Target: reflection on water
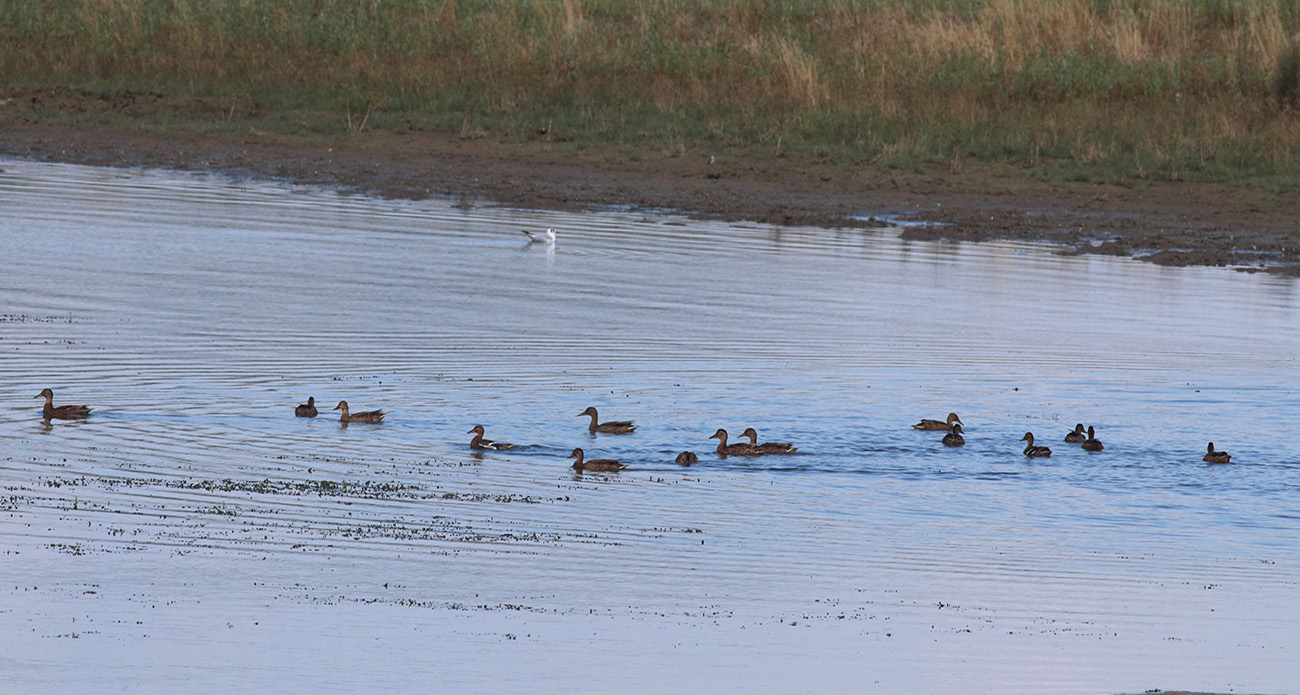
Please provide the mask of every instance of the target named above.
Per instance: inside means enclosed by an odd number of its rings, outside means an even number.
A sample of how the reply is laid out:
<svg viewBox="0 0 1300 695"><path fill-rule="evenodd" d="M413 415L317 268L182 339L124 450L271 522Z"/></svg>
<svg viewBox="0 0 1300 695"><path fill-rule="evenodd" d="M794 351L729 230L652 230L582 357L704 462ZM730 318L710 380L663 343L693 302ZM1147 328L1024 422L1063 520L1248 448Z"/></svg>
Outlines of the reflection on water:
<svg viewBox="0 0 1300 695"><path fill-rule="evenodd" d="M1300 446L1293 439L1300 305L1293 281L1206 269L1168 269L1107 257L1060 257L1043 245L900 242L895 233L731 225L625 212L578 214L371 200L294 187L230 182L209 177L6 162L0 175L0 472L0 533L8 560L0 564L0 609L15 627L0 662L23 692L62 692L127 681L153 691L209 680L225 691L293 681L305 690L384 687L425 691L432 679L450 691L655 691L940 692L1079 693L1171 688L1282 691L1297 683ZM800 448L793 456L717 458L709 433L749 428ZM340 426L336 413L296 419L292 408L307 398L390 412L383 424ZM966 447L950 450L909 424L956 410L966 424ZM42 423L32 396L48 386L60 402L92 405L89 421ZM628 471L575 476L565 456L580 445L590 458L621 458ZM604 419L637 421L630 436L589 435L580 411L594 404ZM1096 425L1106 451L1092 455L1060 440L1076 422ZM465 431L476 424L517 449L471 453ZM1017 440L1030 430L1056 454L1029 463ZM519 229L561 229L557 245L527 244ZM1201 463L1207 440L1235 456L1228 467ZM701 455L689 469L672 462L685 449Z"/></svg>

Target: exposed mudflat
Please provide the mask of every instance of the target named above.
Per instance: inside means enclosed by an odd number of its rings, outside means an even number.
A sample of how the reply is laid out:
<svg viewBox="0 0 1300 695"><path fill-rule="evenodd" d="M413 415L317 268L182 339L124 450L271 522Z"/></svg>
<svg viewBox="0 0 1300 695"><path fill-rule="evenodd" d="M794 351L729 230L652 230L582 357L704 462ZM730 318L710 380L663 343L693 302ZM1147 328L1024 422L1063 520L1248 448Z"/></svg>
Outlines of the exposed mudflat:
<svg viewBox="0 0 1300 695"><path fill-rule="evenodd" d="M214 123L225 115L216 103L129 92L106 97L72 89L11 89L0 100L0 154L49 161L216 171L336 185L383 197L465 196L527 208L568 209L608 206L677 210L703 218L828 227L877 225L871 216L946 223L907 232L913 239L1027 239L1052 241L1076 252L1137 256L1165 266L1212 265L1300 274L1300 240L1296 236L1300 192L1280 194L1254 188L1212 184L1143 181L1132 186L1042 183L1023 172L987 169L973 162L924 174L881 171L874 167L847 167L806 157L752 156L723 152L661 153L595 149L572 155L548 133L531 142L504 142L489 133L370 132L338 137L282 135L251 130L244 135L156 132L99 126L35 123L23 116L37 106L69 115L110 111L132 117L161 117L180 112L190 119L209 111Z"/></svg>

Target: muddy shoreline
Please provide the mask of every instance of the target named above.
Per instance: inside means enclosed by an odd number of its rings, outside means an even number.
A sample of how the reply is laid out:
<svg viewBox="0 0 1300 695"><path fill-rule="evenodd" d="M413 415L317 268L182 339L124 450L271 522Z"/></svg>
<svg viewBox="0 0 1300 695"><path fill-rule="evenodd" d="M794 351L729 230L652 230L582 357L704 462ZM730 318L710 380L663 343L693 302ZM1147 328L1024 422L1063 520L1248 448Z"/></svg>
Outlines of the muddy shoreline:
<svg viewBox="0 0 1300 695"><path fill-rule="evenodd" d="M720 152L711 165L707 153L627 155L626 151L585 151L576 155L541 137L529 143L504 142L483 134L371 132L333 138L276 134L253 130L241 135L172 132L152 133L120 127L0 121L0 155L44 161L127 167L157 167L322 184L372 195L397 198L456 197L527 208L574 209L611 206L682 211L704 218L832 227L878 227L881 219L944 223L909 228L904 238L980 241L996 239L1044 240L1062 245L1064 252L1131 256L1163 265L1201 265L1300 275L1300 239L1296 235L1300 195L1217 184L1142 181L1131 186L1043 183L1022 172L986 169L969 162L959 172L897 173L795 157L751 156Z"/></svg>

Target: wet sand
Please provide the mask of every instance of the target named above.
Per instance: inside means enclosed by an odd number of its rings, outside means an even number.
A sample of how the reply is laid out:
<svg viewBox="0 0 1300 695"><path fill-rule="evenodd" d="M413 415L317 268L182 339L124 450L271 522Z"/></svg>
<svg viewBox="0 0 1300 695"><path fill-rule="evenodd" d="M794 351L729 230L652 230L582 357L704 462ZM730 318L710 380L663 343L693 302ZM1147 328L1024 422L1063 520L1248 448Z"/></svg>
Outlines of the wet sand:
<svg viewBox="0 0 1300 695"><path fill-rule="evenodd" d="M1278 193L1249 187L1171 182L1135 182L1131 186L1045 183L1009 166L997 169L971 162L919 174L883 171L871 166L849 167L799 156L776 157L769 151L746 156L730 150L676 154L590 149L576 153L547 134L531 142L503 142L491 134L383 131L333 137L274 134L251 129L243 135L172 132L158 133L98 125L66 125L30 122L14 109L12 96L0 112L0 154L44 161L213 171L257 178L275 178L337 186L362 193L395 198L462 197L533 209L576 209L611 206L684 211L701 218L831 227L880 227L879 218L944 224L913 227L904 233L907 238L971 240L1010 239L1044 240L1061 244L1066 252L1133 256L1165 266L1207 265L1300 275L1300 241L1295 235L1300 192ZM74 98L60 108L73 114L88 107Z"/></svg>

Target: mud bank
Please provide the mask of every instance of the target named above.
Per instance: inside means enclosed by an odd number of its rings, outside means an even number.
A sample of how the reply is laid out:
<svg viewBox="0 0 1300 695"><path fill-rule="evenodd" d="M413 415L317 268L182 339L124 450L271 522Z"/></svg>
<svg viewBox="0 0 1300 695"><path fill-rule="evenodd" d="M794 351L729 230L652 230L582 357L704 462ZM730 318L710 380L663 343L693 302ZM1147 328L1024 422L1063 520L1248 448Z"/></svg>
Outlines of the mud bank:
<svg viewBox="0 0 1300 695"><path fill-rule="evenodd" d="M685 211L702 218L748 220L777 224L840 227L880 226L880 218L939 223L907 229L905 238L924 240L1031 239L1060 243L1066 252L1132 256L1162 265L1235 267L1239 270L1300 274L1300 240L1295 237L1300 195L1216 184L1142 181L1131 186L1043 183L1026 174L966 165L959 174L939 170L932 174L885 172L869 166L852 167L800 157L748 156L719 152L711 164L707 153L629 155L626 150L584 150L576 155L542 136L530 143L500 142L488 135L421 132L371 132L339 137L283 135L252 130L242 135L142 131L110 126L37 123L11 118L0 121L0 155L38 160L113 166L206 170L257 178L276 178L328 185L371 195L399 198L450 196L527 208L572 209L611 206Z"/></svg>

